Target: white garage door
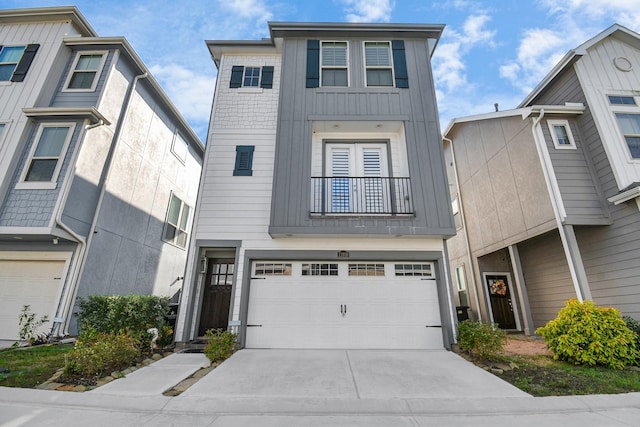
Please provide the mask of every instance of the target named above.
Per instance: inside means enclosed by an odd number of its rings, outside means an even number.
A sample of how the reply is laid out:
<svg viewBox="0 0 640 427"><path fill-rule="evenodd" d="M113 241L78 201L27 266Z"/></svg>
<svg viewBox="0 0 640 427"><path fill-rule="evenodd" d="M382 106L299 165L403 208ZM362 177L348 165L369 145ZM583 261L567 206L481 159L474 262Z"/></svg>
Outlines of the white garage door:
<svg viewBox="0 0 640 427"><path fill-rule="evenodd" d="M432 263L388 262L257 262L253 264L248 313L246 347L251 348L338 348L361 349L442 349L443 342L436 283Z"/></svg>
<svg viewBox="0 0 640 427"><path fill-rule="evenodd" d="M30 305L31 311L38 318L44 315L49 316L49 323L46 323L41 332L46 332L50 330L57 306L63 281L62 274L64 270L65 262L59 260L43 261L21 260L0 260L0 339L15 340L19 339L18 317L24 305Z"/></svg>

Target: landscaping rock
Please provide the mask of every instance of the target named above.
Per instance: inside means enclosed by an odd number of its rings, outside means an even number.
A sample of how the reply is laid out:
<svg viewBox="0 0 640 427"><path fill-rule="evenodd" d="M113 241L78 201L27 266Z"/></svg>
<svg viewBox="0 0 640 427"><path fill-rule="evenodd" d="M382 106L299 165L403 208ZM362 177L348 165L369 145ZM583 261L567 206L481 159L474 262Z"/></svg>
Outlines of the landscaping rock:
<svg viewBox="0 0 640 427"><path fill-rule="evenodd" d="M492 368L490 369L492 373L497 374L503 374L504 372L504 370L497 368Z"/></svg>
<svg viewBox="0 0 640 427"><path fill-rule="evenodd" d="M65 384L54 382L46 382L35 387L38 389L47 390L55 390L64 385Z"/></svg>
<svg viewBox="0 0 640 427"><path fill-rule="evenodd" d="M160 354L156 353L151 356L152 361L153 360L156 361L161 359L164 357Z"/></svg>
<svg viewBox="0 0 640 427"><path fill-rule="evenodd" d="M155 361L151 359L146 358L148 359L143 360L142 364L143 366L147 366L153 363Z"/></svg>
<svg viewBox="0 0 640 427"><path fill-rule="evenodd" d="M86 391L86 387L82 385L78 385L74 387L73 388L71 391L76 392L82 392Z"/></svg>
<svg viewBox="0 0 640 427"><path fill-rule="evenodd" d="M216 367L207 367L209 368L204 368L199 370L193 374L193 378L195 378L199 379L203 377L213 370Z"/></svg>

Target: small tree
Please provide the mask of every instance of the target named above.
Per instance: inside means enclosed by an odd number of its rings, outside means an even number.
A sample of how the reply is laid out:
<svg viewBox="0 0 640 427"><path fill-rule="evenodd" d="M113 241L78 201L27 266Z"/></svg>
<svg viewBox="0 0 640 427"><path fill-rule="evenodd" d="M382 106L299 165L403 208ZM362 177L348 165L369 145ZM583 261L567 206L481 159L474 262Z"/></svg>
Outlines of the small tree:
<svg viewBox="0 0 640 427"><path fill-rule="evenodd" d="M49 321L47 315L43 316L38 319L36 318L36 314L31 312L30 305L24 305L18 317L19 335L20 342L28 344L30 346L39 340L46 341L46 334L42 334L38 335L37 332L40 327ZM18 343L14 343L14 347L18 345Z"/></svg>

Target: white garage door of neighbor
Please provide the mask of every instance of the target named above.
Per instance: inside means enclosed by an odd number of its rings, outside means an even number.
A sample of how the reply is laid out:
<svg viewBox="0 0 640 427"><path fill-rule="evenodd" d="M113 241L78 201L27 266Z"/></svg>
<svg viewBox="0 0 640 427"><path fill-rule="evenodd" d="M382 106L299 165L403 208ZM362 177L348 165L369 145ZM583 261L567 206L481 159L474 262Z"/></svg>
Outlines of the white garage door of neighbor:
<svg viewBox="0 0 640 427"><path fill-rule="evenodd" d="M58 260L43 261L21 260L0 260L0 339L17 340L19 336L18 317L24 305L29 305L32 313L36 314L37 319L46 314L50 321L41 328L40 333L50 330L57 306L63 281L61 277L64 270L65 262Z"/></svg>
<svg viewBox="0 0 640 427"><path fill-rule="evenodd" d="M443 349L443 342L436 282L432 263L364 262L255 262L252 267L247 324L246 348L337 348L360 349Z"/></svg>

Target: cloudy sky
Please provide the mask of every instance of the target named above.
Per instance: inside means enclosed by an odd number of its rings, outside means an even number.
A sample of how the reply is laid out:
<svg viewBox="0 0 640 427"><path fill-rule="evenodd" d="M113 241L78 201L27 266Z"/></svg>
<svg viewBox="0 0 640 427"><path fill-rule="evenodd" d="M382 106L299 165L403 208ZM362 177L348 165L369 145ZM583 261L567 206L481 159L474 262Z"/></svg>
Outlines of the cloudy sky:
<svg viewBox="0 0 640 427"><path fill-rule="evenodd" d="M640 9L636 0L313 0L110 0L75 0L76 5L100 36L125 36L200 137L205 141L216 75L216 70L203 40L236 39L243 40L269 37L267 21L383 22L445 24L446 28L434 55L433 64L442 128L453 118L493 111L495 102L503 109L514 108L565 53L614 23L618 23L636 31L640 31ZM14 8L51 6L71 3L45 0L0 0L0 8Z"/></svg>

